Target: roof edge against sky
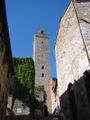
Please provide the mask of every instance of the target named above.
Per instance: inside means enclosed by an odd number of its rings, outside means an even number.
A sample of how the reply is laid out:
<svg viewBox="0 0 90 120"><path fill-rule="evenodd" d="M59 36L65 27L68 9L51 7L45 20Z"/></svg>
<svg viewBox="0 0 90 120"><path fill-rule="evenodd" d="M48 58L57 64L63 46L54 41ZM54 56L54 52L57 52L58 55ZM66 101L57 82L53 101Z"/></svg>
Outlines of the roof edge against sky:
<svg viewBox="0 0 90 120"><path fill-rule="evenodd" d="M72 0L70 0L70 1L65 11L64 12L63 16L60 16L59 21L59 27L61 22L61 21L66 12L68 8L71 3ZM54 47L55 48L57 42L57 38L59 30L59 28L56 36L56 39Z"/></svg>

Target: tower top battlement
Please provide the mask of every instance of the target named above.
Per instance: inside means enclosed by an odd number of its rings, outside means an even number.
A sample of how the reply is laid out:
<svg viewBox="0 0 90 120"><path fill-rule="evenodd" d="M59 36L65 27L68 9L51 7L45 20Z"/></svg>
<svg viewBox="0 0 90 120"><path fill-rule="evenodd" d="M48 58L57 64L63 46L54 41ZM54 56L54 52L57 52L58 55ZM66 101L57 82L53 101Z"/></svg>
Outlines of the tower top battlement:
<svg viewBox="0 0 90 120"><path fill-rule="evenodd" d="M42 34L46 34L43 28L40 28L39 32L37 33Z"/></svg>
<svg viewBox="0 0 90 120"><path fill-rule="evenodd" d="M48 40L49 36L49 35L46 34L43 28L39 28L41 29L39 31L35 33L35 37L40 37L47 38Z"/></svg>

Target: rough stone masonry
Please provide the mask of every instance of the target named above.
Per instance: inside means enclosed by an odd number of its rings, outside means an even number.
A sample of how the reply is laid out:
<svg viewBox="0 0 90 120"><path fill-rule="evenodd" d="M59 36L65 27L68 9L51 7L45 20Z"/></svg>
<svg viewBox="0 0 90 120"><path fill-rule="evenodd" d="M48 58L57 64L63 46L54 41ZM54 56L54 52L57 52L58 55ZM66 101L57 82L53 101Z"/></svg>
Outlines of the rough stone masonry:
<svg viewBox="0 0 90 120"><path fill-rule="evenodd" d="M59 89L59 96L62 95L67 88L69 83L71 82L72 84L74 81L74 79L78 79L82 74L85 70L89 68L89 60L88 60L86 52L81 35L79 27L79 23L80 25L81 29L85 43L89 58L90 58L90 4L89 0L87 1L89 2L82 2L82 0L81 1L80 3L80 0L78 4L78 2L74 2L75 7L79 21L80 22L78 23L76 15L72 2L71 1L63 17L61 18L59 30L57 35L55 47L56 59L57 70L57 74Z"/></svg>
<svg viewBox="0 0 90 120"><path fill-rule="evenodd" d="M48 108L48 112L50 113L52 112L51 107L51 101L50 88L51 72L50 60L49 45L49 41L48 34L47 36L43 29L42 30L41 28L39 32L35 34L34 43L34 53L33 53L35 65L35 86L41 85L44 86L45 92L46 90L47 97L46 104Z"/></svg>
<svg viewBox="0 0 90 120"><path fill-rule="evenodd" d="M6 15L5 2L4 0L0 0L0 120L5 120L6 110L8 98L8 94L10 86L11 86L11 82L13 77L14 71L13 69L12 56L10 42L8 28Z"/></svg>
<svg viewBox="0 0 90 120"><path fill-rule="evenodd" d="M90 104L89 106L90 101L88 98L89 95L90 97L90 93L87 97L88 92L90 87L87 87L87 85L90 85L90 83L86 81L85 73L83 76L83 74L86 70L90 69L89 62L90 64L90 0L72 0L69 5L60 21L60 25L57 36L56 40L55 49L56 56L57 74L58 84L60 101L61 109L64 113L66 117L67 120L89 120L90 118ZM90 78L87 78L87 81L90 81ZM71 2L74 1L73 3Z"/></svg>

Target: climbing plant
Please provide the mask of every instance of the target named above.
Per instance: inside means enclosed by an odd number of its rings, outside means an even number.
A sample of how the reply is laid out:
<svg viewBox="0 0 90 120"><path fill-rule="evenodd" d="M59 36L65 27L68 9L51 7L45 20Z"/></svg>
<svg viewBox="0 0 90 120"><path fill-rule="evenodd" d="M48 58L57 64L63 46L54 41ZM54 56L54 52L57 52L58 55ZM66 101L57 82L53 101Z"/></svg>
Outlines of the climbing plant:
<svg viewBox="0 0 90 120"><path fill-rule="evenodd" d="M21 85L26 89L27 88L29 92L30 98L30 113L34 114L33 113L34 109L34 101L35 97L34 96L35 82L35 69L34 62L32 58L15 58L14 56L13 61L13 63L16 69L17 68L16 72L17 70L17 72L15 80L20 82ZM20 94L23 94L23 90L22 93Z"/></svg>
<svg viewBox="0 0 90 120"><path fill-rule="evenodd" d="M21 81L19 82L24 86L22 87L27 87L29 89L29 93L32 95L34 95L35 80L35 72L34 63L32 58L13 58L14 65L17 66L17 77L16 75L17 80Z"/></svg>
<svg viewBox="0 0 90 120"><path fill-rule="evenodd" d="M40 85L39 85L35 87L35 94L37 99L38 96L37 95L42 92L43 94L43 102L46 103L46 97L47 97L45 89L44 91L44 86Z"/></svg>

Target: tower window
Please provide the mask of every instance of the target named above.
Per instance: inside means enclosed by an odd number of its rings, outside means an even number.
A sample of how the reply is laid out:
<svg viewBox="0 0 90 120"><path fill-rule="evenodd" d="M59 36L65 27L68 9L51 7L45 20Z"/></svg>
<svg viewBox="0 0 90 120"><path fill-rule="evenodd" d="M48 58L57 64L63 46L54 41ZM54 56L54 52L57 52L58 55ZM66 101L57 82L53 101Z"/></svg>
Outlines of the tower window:
<svg viewBox="0 0 90 120"><path fill-rule="evenodd" d="M41 43L43 44L43 40Z"/></svg>
<svg viewBox="0 0 90 120"><path fill-rule="evenodd" d="M43 69L44 69L44 66L40 67Z"/></svg>
<svg viewBox="0 0 90 120"><path fill-rule="evenodd" d="M4 93L3 91L2 101L4 104Z"/></svg>
<svg viewBox="0 0 90 120"><path fill-rule="evenodd" d="M44 73L42 73L42 77L44 77Z"/></svg>

